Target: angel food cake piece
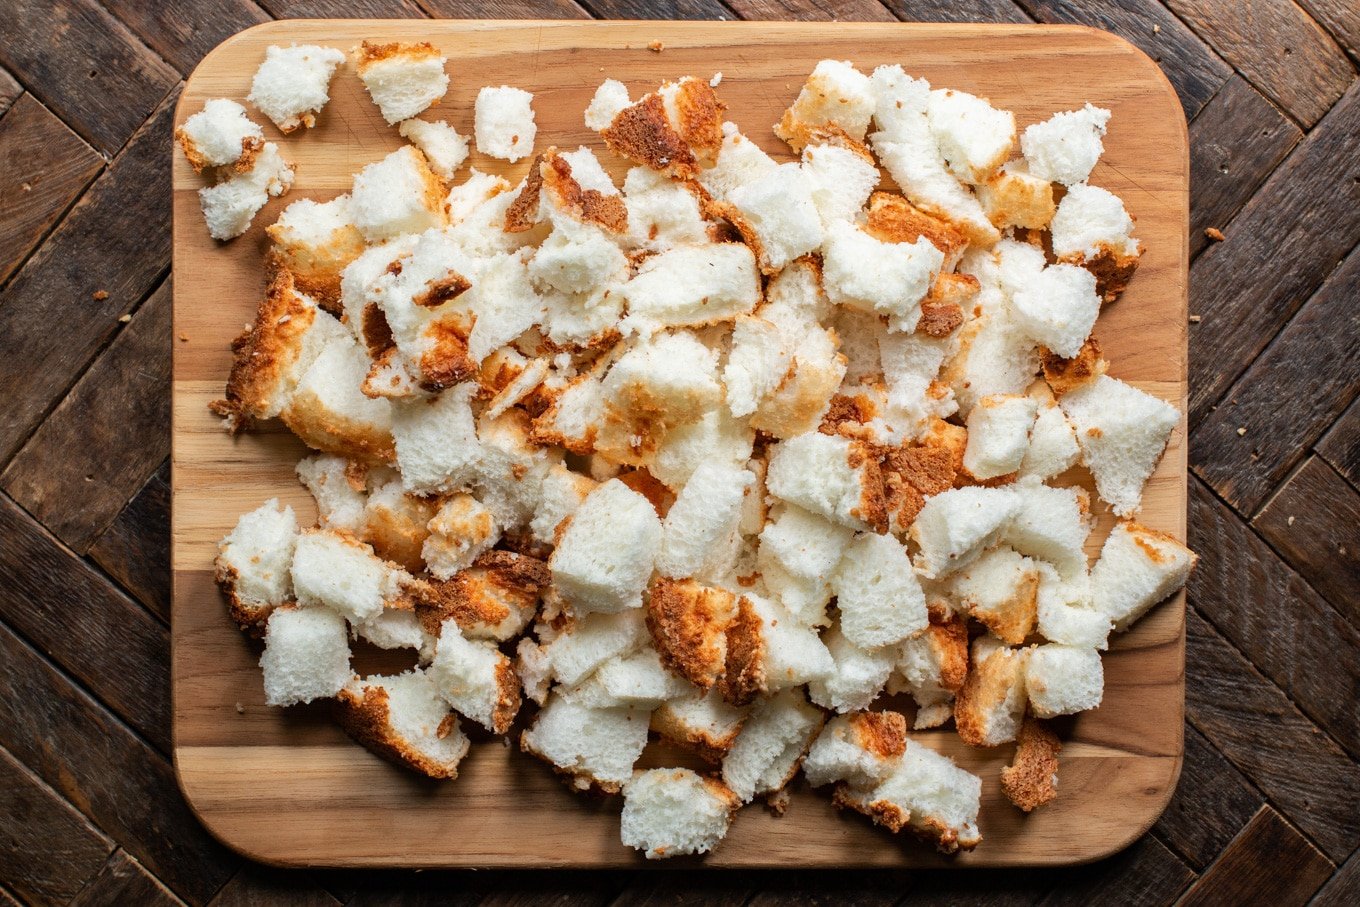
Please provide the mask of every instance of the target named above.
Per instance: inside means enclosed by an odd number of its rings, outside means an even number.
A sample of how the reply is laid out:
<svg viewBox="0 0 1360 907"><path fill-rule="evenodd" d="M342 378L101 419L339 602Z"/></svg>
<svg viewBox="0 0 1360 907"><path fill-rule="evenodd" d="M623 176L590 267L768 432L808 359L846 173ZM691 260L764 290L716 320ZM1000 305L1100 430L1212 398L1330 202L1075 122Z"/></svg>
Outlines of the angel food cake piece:
<svg viewBox="0 0 1360 907"><path fill-rule="evenodd" d="M269 46L265 59L254 76L247 100L263 113L285 134L315 125L316 117L329 100L329 84L336 70L345 60L344 53L333 48L295 44L288 47Z"/></svg>
<svg viewBox="0 0 1360 907"><path fill-rule="evenodd" d="M621 842L649 859L711 853L740 809L760 798L782 812L799 771L836 804L951 853L978 845L981 780L935 750L951 722L965 746L988 749L1014 808L1031 811L1056 797L1060 741L1045 721L1101 707L1105 653L1137 619L1185 583L1195 558L1179 541L1131 521L1177 421L1178 409L1119 380L1093 337L1103 305L1142 304L1121 296L1141 253L1131 209L1097 182L1108 113L1092 107L1025 124L990 99L920 80L898 65L867 72L844 60L820 62L769 136L726 121L718 80L683 76L650 88L605 79L582 116L604 147L541 147L532 94L509 86L482 87L467 120L427 112L447 91L446 59L431 45L366 43L355 50L355 72L391 129L394 151L362 163L348 191L295 201L268 227L270 288L234 349L226 395L213 406L233 432L272 422L313 448L296 472L317 506L314 525L275 498L243 516L222 541L214 567L232 617L260 650L266 701L280 707L326 699L352 738L407 771L452 780L477 740L511 738L576 791L596 793L619 812ZM215 236L237 235L294 177L282 151L232 101L211 101L178 135L191 165L216 181L203 200ZM251 100L284 130L311 123L324 103L338 51L274 48ZM1107 505L1121 518L1092 564L1085 543ZM464 167L474 150L519 166L517 181ZM373 647L409 659L404 672L368 673ZM648 743L655 738L690 753L684 769ZM884 710L888 696L911 696L915 716ZM1094 496L1072 480L1077 465L1095 477Z"/></svg>

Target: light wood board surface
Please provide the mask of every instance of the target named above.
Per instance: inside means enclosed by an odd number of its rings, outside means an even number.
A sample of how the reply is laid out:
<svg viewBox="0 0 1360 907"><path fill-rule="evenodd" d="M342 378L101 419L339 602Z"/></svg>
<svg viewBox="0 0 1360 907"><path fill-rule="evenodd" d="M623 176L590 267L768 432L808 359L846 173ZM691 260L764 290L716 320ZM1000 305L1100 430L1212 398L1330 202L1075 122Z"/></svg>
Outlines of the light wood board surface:
<svg viewBox="0 0 1360 907"><path fill-rule="evenodd" d="M618 842L618 799L600 802L572 794L541 764L493 740L475 745L454 783L427 782L381 760L347 739L322 707L280 710L264 707L256 646L236 632L210 576L216 547L241 513L277 495L310 521L315 509L292 471L304 448L280 427L232 439L205 407L220 393L230 362L229 342L251 317L263 289L264 229L288 203L304 196L323 200L348 190L354 172L400 145L400 137L382 121L348 64L337 75L317 127L286 137L264 127L299 169L294 191L261 211L249 233L223 246L208 239L195 194L204 181L174 152L173 663L175 760L182 789L212 833L250 857L277 864L356 866L641 866L645 862ZM790 158L770 129L819 58L848 59L864 70L895 61L938 86L972 91L1016 112L1020 127L1090 101L1113 111L1104 157L1090 180L1123 197L1147 251L1129 292L1103 312L1095 330L1116 376L1185 407L1188 163L1185 121L1171 88L1153 62L1117 37L1079 27L862 24L287 21L243 31L207 56L183 90L177 123L217 96L244 102L252 75L270 43L311 42L347 49L366 39L432 41L450 58L451 90L428 114L472 134L472 101L481 85L512 84L535 92L539 147L601 146L580 117L599 81L617 77L638 95L666 77L724 75L718 90L732 120L769 152ZM1059 799L1027 817L1004 801L997 777L1012 749L969 750L951 730L916 735L983 777L982 845L949 861L907 837L893 837L855 815L838 815L825 795L799 783L782 819L753 804L739 813L726 840L704 860L669 861L673 866L961 866L1048 865L1090 861L1139 838L1165 807L1180 771L1184 696L1184 601L1179 595L1116 640L1105 658L1105 701L1099 709L1058 723L1064 741ZM1142 522L1185 538L1186 448L1183 422L1145 493ZM473 152L472 165L519 180L529 162L507 165ZM1090 549L1096 551L1112 520L1104 512ZM626 169L602 154L616 178Z"/></svg>

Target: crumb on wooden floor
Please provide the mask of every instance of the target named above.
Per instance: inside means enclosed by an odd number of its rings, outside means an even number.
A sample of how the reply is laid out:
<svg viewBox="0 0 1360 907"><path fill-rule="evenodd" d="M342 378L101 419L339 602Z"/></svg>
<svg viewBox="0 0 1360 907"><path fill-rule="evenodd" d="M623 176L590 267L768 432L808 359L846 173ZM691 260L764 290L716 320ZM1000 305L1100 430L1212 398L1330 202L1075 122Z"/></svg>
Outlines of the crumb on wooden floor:
<svg viewBox="0 0 1360 907"><path fill-rule="evenodd" d="M1237 434L1244 437L1247 432L1247 428L1245 426L1237 428Z"/></svg>
<svg viewBox="0 0 1360 907"><path fill-rule="evenodd" d="M1218 242L1225 241L1225 236L1220 229L1213 227L1205 228L1205 234L1208 239Z"/></svg>
<svg viewBox="0 0 1360 907"><path fill-rule="evenodd" d="M97 301L102 301L108 299L109 294L105 289L100 289L92 292L92 298Z"/></svg>
<svg viewBox="0 0 1360 907"><path fill-rule="evenodd" d="M125 324L130 323L133 317L129 314L124 314L118 318L118 322Z"/></svg>
<svg viewBox="0 0 1360 907"><path fill-rule="evenodd" d="M653 40L648 44L648 48L653 52L660 53L664 48L664 43L659 40Z"/></svg>
<svg viewBox="0 0 1360 907"><path fill-rule="evenodd" d="M1191 314L1188 319L1190 323L1197 324L1202 321L1202 316L1195 314Z"/></svg>
<svg viewBox="0 0 1360 907"><path fill-rule="evenodd" d="M1291 515L1287 519L1287 525L1292 526L1295 521L1295 517Z"/></svg>
<svg viewBox="0 0 1360 907"><path fill-rule="evenodd" d="M187 335L180 333L178 339L182 342L188 342L189 339Z"/></svg>

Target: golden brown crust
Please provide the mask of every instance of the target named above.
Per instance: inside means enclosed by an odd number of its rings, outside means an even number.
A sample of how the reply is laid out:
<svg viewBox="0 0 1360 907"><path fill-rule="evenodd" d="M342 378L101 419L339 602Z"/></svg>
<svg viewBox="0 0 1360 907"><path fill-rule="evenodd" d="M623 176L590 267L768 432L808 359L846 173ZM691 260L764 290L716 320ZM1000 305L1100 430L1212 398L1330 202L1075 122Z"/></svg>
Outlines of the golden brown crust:
<svg viewBox="0 0 1360 907"><path fill-rule="evenodd" d="M1020 653L1006 657L999 648L980 663L971 663L965 682L956 695L954 717L959 737L970 746L980 747L996 745L987 741L986 719L1005 699L1013 684L1020 681L1018 675L1023 666Z"/></svg>
<svg viewBox="0 0 1360 907"><path fill-rule="evenodd" d="M1026 716L1018 734L1016 751L1011 764L1001 770L1001 785L1004 793L1013 804L1027 813L1052 801L1057 795L1056 778L1059 765L1058 756L1062 747L1060 740L1042 721Z"/></svg>
<svg viewBox="0 0 1360 907"><path fill-rule="evenodd" d="M646 622L656 649L667 667L704 691L710 688L724 675L727 653L727 630L737 612L736 596L725 590L705 586L691 579L676 580L657 576L649 586L646 605Z"/></svg>
<svg viewBox="0 0 1360 907"><path fill-rule="evenodd" d="M869 817L876 825L880 825L897 834L907 825L910 818L910 812L888 801L865 801L843 782L836 785L833 794L833 802L837 807L853 810Z"/></svg>
<svg viewBox="0 0 1360 907"><path fill-rule="evenodd" d="M543 155L541 180L543 188L549 191L558 207L569 212L579 220L595 224L614 233L623 233L627 231L627 209L621 196L614 194L605 194L593 189L583 189L573 176L569 161L558 154L556 148L551 148Z"/></svg>
<svg viewBox="0 0 1360 907"><path fill-rule="evenodd" d="M521 688L518 675L511 660L501 653L495 669L497 697L491 716L491 729L495 734L504 735L509 732L522 703Z"/></svg>
<svg viewBox="0 0 1360 907"><path fill-rule="evenodd" d="M618 477L627 487L643 496L651 503L659 518L664 520L676 498L670 488L661 482L645 469L633 469L622 472Z"/></svg>
<svg viewBox="0 0 1360 907"><path fill-rule="evenodd" d="M982 187L985 191L978 193L987 199L984 205L988 217L994 226L1001 230L1013 227L1035 231L1047 228L1057 210L1052 183L1045 180L1026 180L1000 170L991 176Z"/></svg>
<svg viewBox="0 0 1360 907"><path fill-rule="evenodd" d="M425 42L404 43L400 42L382 43L363 41L356 53L356 69L361 77L374 63L396 57L404 57L414 60L426 58L438 58L441 54L432 44Z"/></svg>
<svg viewBox="0 0 1360 907"><path fill-rule="evenodd" d="M970 615L1008 645L1020 645L1033 630L1037 617L1037 595L1039 576L1037 571L1032 570L1027 572L1016 589L1014 596L997 610L991 611L970 610Z"/></svg>
<svg viewBox="0 0 1360 907"><path fill-rule="evenodd" d="M924 212L899 195L876 191L870 198L865 231L881 241L897 243L914 243L923 236L944 254L946 262L956 261L968 246L968 238L962 231L945 221Z"/></svg>
<svg viewBox="0 0 1360 907"><path fill-rule="evenodd" d="M246 173L252 169L255 161L264 146L264 138L257 136L247 136L242 139L240 155L236 161L224 167L235 173ZM215 166L207 161L200 152L197 145L181 126L174 131L174 136L195 173L201 173L206 169L211 169Z"/></svg>
<svg viewBox="0 0 1360 907"><path fill-rule="evenodd" d="M456 272L450 271L447 275L429 281L422 291L412 296L412 303L423 308L436 308L456 298L471 288L472 284L467 278Z"/></svg>
<svg viewBox="0 0 1360 907"><path fill-rule="evenodd" d="M1096 277L1097 291L1104 303L1115 301L1128 286L1139 263L1141 251L1137 254L1129 255L1116 250L1104 243L1099 243L1097 254L1092 259L1080 254L1062 256L1058 261L1084 267Z"/></svg>
<svg viewBox="0 0 1360 907"><path fill-rule="evenodd" d="M664 705L653 712L650 721L650 729L664 739L676 745L689 750L710 764L720 765L734 743L741 729L740 723L725 734L718 734L683 724Z"/></svg>
<svg viewBox="0 0 1360 907"><path fill-rule="evenodd" d="M861 489L859 502L851 511L851 515L861 519L877 532L885 533L888 526L888 513L884 491L884 484L876 452L866 442L852 441L847 460L850 468L859 473Z"/></svg>
<svg viewBox="0 0 1360 907"><path fill-rule="evenodd" d="M466 318L454 317L445 318L435 322L425 330L433 345L422 354L419 363L422 377L420 383L425 390L440 391L460 383L476 375L478 368L477 363L469 356L467 341L472 329L472 316Z"/></svg>
<svg viewBox="0 0 1360 907"><path fill-rule="evenodd" d="M907 728L905 717L900 713L889 711L880 712L862 712L854 714L849 718L856 735L856 741L860 747L882 759L889 760L900 758L905 751Z"/></svg>
<svg viewBox="0 0 1360 907"><path fill-rule="evenodd" d="M360 693L348 688L342 690L335 699L333 709L338 724L355 740L372 751L402 766L432 778L450 780L458 778L457 764L450 765L436 761L414 749L393 730L390 723L389 695L384 688L369 685ZM441 723L440 731L445 736L452 730Z"/></svg>
<svg viewBox="0 0 1360 907"><path fill-rule="evenodd" d="M963 323L965 311L980 291L980 285L977 279L971 275L955 273L942 273L936 278L927 295L921 302L921 316L916 331L938 339L946 337Z"/></svg>
<svg viewBox="0 0 1360 907"><path fill-rule="evenodd" d="M679 179L692 179L698 177L698 165L694 154L684 139L670 124L666 115L664 100L658 93L651 93L629 107L619 112L611 123L601 134L608 148L615 153L630 160Z"/></svg>
<svg viewBox="0 0 1360 907"><path fill-rule="evenodd" d="M969 670L969 638L966 620L962 616L947 615L933 610L930 614L930 624L926 631L934 637L932 641L940 660L940 677L939 684L943 689L957 694L965 685Z"/></svg>
<svg viewBox="0 0 1360 907"><path fill-rule="evenodd" d="M749 599L744 596L737 601L737 611L726 630L726 658L724 672L719 683L719 691L726 702L740 706L748 704L766 690L767 682L765 672L765 642L762 630L762 622Z"/></svg>
<svg viewBox="0 0 1360 907"><path fill-rule="evenodd" d="M830 123L803 129L803 137L807 146L829 145L850 151L877 168L878 164L871 151L864 143L853 138L840 126Z"/></svg>
<svg viewBox="0 0 1360 907"><path fill-rule="evenodd" d="M337 317L342 317L341 296L341 282L343 270L366 249L362 235L352 224L347 224L333 231L325 243L318 246L289 242L285 231L276 223L267 227L266 232L273 244L266 258L266 273L273 274L283 267L292 273L296 290L313 298L324 310Z"/></svg>
<svg viewBox="0 0 1360 907"><path fill-rule="evenodd" d="M227 601L230 617L240 630L253 638L262 638L268 618L278 605L249 603L240 598L236 591L236 585L239 575L237 569L218 558L215 563L214 578Z"/></svg>
<svg viewBox="0 0 1360 907"><path fill-rule="evenodd" d="M964 473L963 459L967 444L967 427L950 423L938 418L933 418L921 442L925 445L939 448L947 452L950 456L954 467L956 483L959 474Z"/></svg>
<svg viewBox="0 0 1360 907"><path fill-rule="evenodd" d="M1094 337L1088 337L1075 358L1066 359L1045 348L1040 348L1041 363L1045 380L1055 395L1060 397L1064 394L1104 374L1108 367L1108 362L1100 357L1100 347Z"/></svg>
<svg viewBox="0 0 1360 907"><path fill-rule="evenodd" d="M314 322L317 311L295 292L292 274L286 269L279 269L274 275L252 325L232 342L233 362L225 389L225 398L209 404L213 412L230 420L234 431L245 429L252 420L262 417L276 402L274 396L285 373L296 363L302 338Z"/></svg>
<svg viewBox="0 0 1360 907"><path fill-rule="evenodd" d="M1182 550L1189 554L1192 560L1192 567L1198 560L1198 556L1192 552L1178 539L1169 533L1151 528L1131 520L1123 521L1126 529L1132 536L1135 545L1139 547L1148 559L1155 563L1162 564L1168 559L1166 555L1154 545L1150 544L1148 538L1153 539Z"/></svg>
<svg viewBox="0 0 1360 907"><path fill-rule="evenodd" d="M370 424L337 415L315 393L308 391L294 394L280 416L285 425L311 448L372 464L394 463L396 459L395 444L390 431L381 430Z"/></svg>
<svg viewBox="0 0 1360 907"><path fill-rule="evenodd" d="M896 530L903 531L910 527L925 504L925 498L953 487L956 475L955 458L950 450L941 446L920 446L907 444L884 452L881 464L885 501L885 511Z"/></svg>
<svg viewBox="0 0 1360 907"><path fill-rule="evenodd" d="M877 416L877 408L867 394L857 394L853 396L837 393L831 400L827 411L823 416L817 431L829 435L842 435L848 437L857 437L858 433L853 426L861 426Z"/></svg>
<svg viewBox="0 0 1360 907"><path fill-rule="evenodd" d="M503 228L505 232L512 233L526 232L537 224L543 180L541 168L543 153L535 156L526 175L522 189L507 209Z"/></svg>
<svg viewBox="0 0 1360 907"><path fill-rule="evenodd" d="M429 535L427 524L436 511L436 502L406 494L401 509L369 506L362 533L363 540L369 543L380 557L399 565L410 573L418 573L425 568L421 552L425 540Z"/></svg>
<svg viewBox="0 0 1360 907"><path fill-rule="evenodd" d="M429 634L438 635L443 622L452 617L466 634L499 625L517 611L527 619L538 607L543 590L551 583L551 573L544 561L520 553L494 550L482 554L471 567L444 581L423 577L411 586L410 595L420 624Z"/></svg>
<svg viewBox="0 0 1360 907"><path fill-rule="evenodd" d="M687 77L678 82L674 100L679 124L678 134L700 161L715 161L723 144L722 123L725 106L717 97L711 86L703 80Z"/></svg>

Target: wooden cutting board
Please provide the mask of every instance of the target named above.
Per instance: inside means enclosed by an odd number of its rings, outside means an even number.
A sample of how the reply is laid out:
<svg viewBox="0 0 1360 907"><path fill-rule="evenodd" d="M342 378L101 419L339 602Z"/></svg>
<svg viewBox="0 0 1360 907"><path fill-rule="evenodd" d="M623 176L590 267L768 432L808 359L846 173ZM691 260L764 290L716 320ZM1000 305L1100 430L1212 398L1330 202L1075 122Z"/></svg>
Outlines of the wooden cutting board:
<svg viewBox="0 0 1360 907"><path fill-rule="evenodd" d="M294 191L262 210L248 234L222 246L207 237L195 194L203 182L174 151L173 662L175 760L181 785L193 809L216 836L248 856L275 864L353 866L638 866L645 862L618 842L618 799L599 801L571 794L543 765L494 739L475 745L455 783L433 783L391 766L345 738L321 706L280 710L264 707L257 646L234 630L211 576L216 545L242 513L277 495L311 521L315 509L292 471L304 448L281 428L231 439L206 407L220 393L230 362L228 344L250 318L263 289L264 229L288 203L303 197L325 199L348 190L354 172L400 145L348 65L338 73L317 127L285 138L256 116L299 169ZM432 41L448 55L452 85L445 99L428 113L471 135L473 98L482 85L512 84L534 92L539 146L601 145L582 125L581 112L604 77L620 78L637 96L667 77L724 75L718 90L732 119L772 155L790 157L770 129L819 58L848 59L864 70L894 62L938 85L980 94L1016 112L1020 126L1090 101L1113 111L1104 157L1091 179L1124 198L1147 250L1129 292L1102 313L1096 331L1116 375L1185 408L1188 157L1185 121L1173 90L1152 61L1118 37L1081 27L730 23L284 21L259 26L230 39L206 57L183 89L177 123L217 96L243 101L267 45L312 42L348 50L363 39ZM1184 687L1184 598L1176 597L1115 641L1105 659L1105 702L1099 709L1059 723L1063 739L1060 796L1053 804L1027 817L1004 801L997 778L1012 749L969 750L951 730L917 735L983 778L982 846L953 860L832 808L828 796L799 783L782 819L755 804L739 812L726 839L702 866L987 866L1066 864L1092 860L1125 847L1153 824L1172 794L1181 766ZM1186 431L1183 422L1145 495L1144 522L1184 539L1186 504ZM529 161L508 165L474 153L471 164L519 180ZM1112 521L1105 513L1090 546L1095 551ZM653 765L674 757L648 752Z"/></svg>

